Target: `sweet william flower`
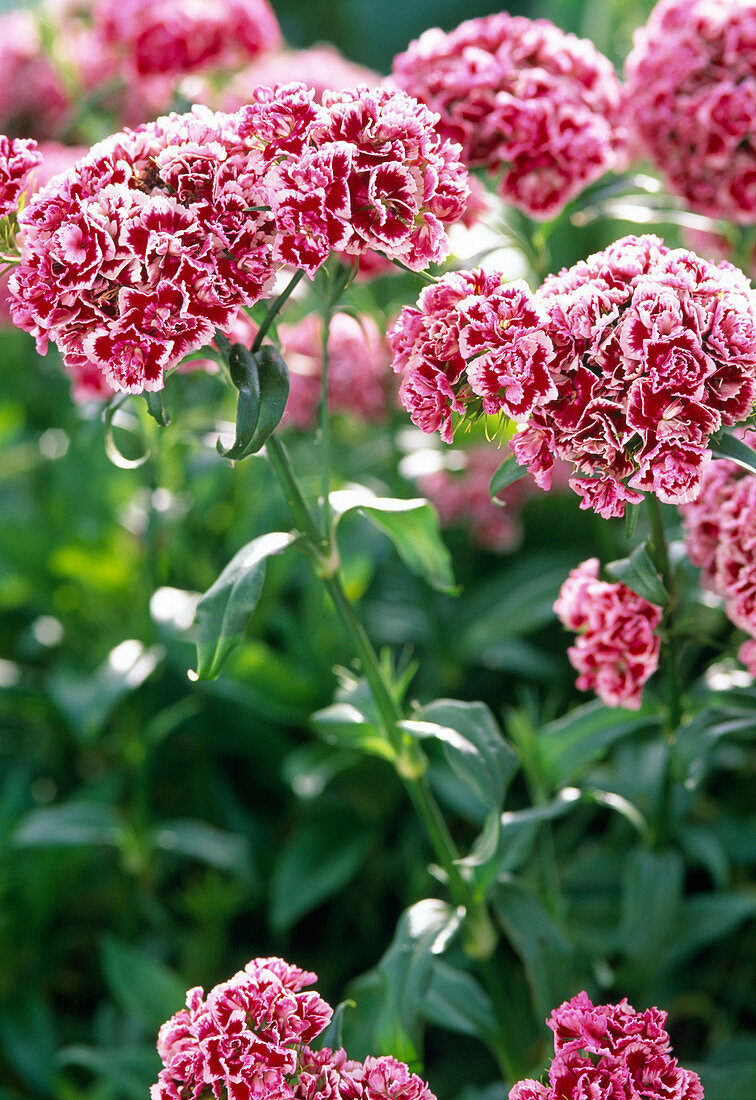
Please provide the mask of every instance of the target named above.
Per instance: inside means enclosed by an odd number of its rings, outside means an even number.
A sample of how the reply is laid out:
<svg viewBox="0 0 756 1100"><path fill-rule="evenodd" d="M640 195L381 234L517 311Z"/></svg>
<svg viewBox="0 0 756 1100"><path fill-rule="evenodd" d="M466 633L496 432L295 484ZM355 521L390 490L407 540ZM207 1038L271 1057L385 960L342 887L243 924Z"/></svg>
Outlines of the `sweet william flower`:
<svg viewBox="0 0 756 1100"><path fill-rule="evenodd" d="M638 142L661 171L670 190L681 195L691 207L711 217L728 219L745 225L756 222L756 7L742 0L661 0L652 12L647 25L635 32L633 49L625 62L628 111Z"/></svg>
<svg viewBox="0 0 756 1100"><path fill-rule="evenodd" d="M599 559L593 558L584 562L569 574L554 605L555 612L564 626L579 633L576 643L568 651L570 662L579 673L576 686L583 691L593 690L607 706L639 709L643 685L658 667L660 639L655 631L662 619L662 610L636 594L624 584L599 581ZM557 1045L557 1049L577 1049L574 1043L571 1047ZM581 1034L581 1047L585 1047L585 1037Z"/></svg>
<svg viewBox="0 0 756 1100"><path fill-rule="evenodd" d="M466 21L448 34L436 28L427 31L394 59L392 81L426 104L440 116L440 129L446 136L462 144L465 163L501 174L498 191L506 201L538 219L553 216L588 184L624 159L626 135L622 120L623 95L611 63L587 41L565 33L546 20L534 20L502 13Z"/></svg>

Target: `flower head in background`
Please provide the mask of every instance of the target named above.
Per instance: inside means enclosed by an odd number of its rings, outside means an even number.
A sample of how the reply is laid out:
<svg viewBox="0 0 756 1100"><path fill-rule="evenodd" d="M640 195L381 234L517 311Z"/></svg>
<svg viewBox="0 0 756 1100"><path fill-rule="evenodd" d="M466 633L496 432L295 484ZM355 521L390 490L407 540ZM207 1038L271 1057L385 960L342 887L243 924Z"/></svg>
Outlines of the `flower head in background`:
<svg viewBox="0 0 756 1100"><path fill-rule="evenodd" d="M366 314L357 318L349 314L337 312L331 318L328 343L328 405L331 412L346 412L362 421L373 422L385 419L388 410L390 390L393 377L389 369L389 353L385 338L374 319ZM305 431L316 425L321 392L322 366L322 319L312 312L295 324L281 324L278 329L281 351L289 369L290 388L283 422Z"/></svg>
<svg viewBox="0 0 756 1100"><path fill-rule="evenodd" d="M185 1100L211 1096L216 1100L436 1100L426 1085L402 1063L390 1057L368 1057L363 1062L348 1060L344 1051L325 1048L314 1052L309 1045L328 1025L333 1010L314 992L304 990L316 980L316 975L291 966L279 958L258 958L228 981L213 988L205 997L200 987L187 993L187 1005L160 1028L157 1046L164 1067L151 1090L152 1100Z"/></svg>
<svg viewBox="0 0 756 1100"><path fill-rule="evenodd" d="M725 218L743 224L756 224L756 6L742 0L660 0L646 25L635 33L634 46L625 64L629 113L639 143L663 175L669 189L682 196L693 209L715 218Z"/></svg>
<svg viewBox="0 0 756 1100"><path fill-rule="evenodd" d="M739 657L752 673L756 672L756 511L756 476L728 460L718 459L712 462L704 475L701 493L695 502L685 505L681 510L685 531L686 548L693 564L701 568L703 584L723 599L727 616L739 628L751 636L741 647ZM754 433L746 433L746 440L752 447L756 441Z"/></svg>
<svg viewBox="0 0 756 1100"><path fill-rule="evenodd" d="M449 34L437 29L428 30L393 61L393 81L440 114L442 133L461 144L466 164L502 174L498 189L503 199L536 218L553 217L588 184L622 161L627 138L622 123L623 95L612 65L589 41L567 34L548 21L500 14L467 20Z"/></svg>
<svg viewBox="0 0 756 1100"><path fill-rule="evenodd" d="M670 1038L665 1028L667 1013L655 1007L639 1013L624 999L618 1003L594 1006L584 991L555 1009L547 1023L554 1033L555 1055L549 1068L547 1086L535 1080L520 1081L510 1091L509 1100L584 1100L588 1097L607 1100L703 1100L703 1091L699 1077L695 1072L682 1068L672 1056Z"/></svg>
<svg viewBox="0 0 756 1100"><path fill-rule="evenodd" d="M39 25L33 12L19 9L0 13L0 131L13 138L30 136L40 141L57 137L64 126L71 107L71 99L62 79L53 63L43 50Z"/></svg>
<svg viewBox="0 0 756 1100"><path fill-rule="evenodd" d="M579 634L577 641L568 651L570 662L579 673L576 686L583 691L593 690L607 706L636 709L640 706L642 686L658 668L660 639L655 631L662 619L662 610L635 593L622 583L610 583L599 580L599 559L593 558L584 562L570 573L561 588L554 610L563 625Z"/></svg>
<svg viewBox="0 0 756 1100"><path fill-rule="evenodd" d="M158 74L183 74L207 67L233 68L280 44L280 32L277 21L266 0L123 0L96 0L93 11L93 24L96 37L124 59L136 78Z"/></svg>

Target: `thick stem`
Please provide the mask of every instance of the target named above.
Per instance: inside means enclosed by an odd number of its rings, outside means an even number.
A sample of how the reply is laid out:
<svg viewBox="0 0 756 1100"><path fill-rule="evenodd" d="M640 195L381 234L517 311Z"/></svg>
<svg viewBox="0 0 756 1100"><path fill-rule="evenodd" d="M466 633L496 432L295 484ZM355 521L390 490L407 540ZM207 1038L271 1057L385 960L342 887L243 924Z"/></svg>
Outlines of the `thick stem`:
<svg viewBox="0 0 756 1100"><path fill-rule="evenodd" d="M304 274L303 269L298 269L282 292L271 305L256 335L250 353L255 354L260 348L276 316L292 293Z"/></svg>

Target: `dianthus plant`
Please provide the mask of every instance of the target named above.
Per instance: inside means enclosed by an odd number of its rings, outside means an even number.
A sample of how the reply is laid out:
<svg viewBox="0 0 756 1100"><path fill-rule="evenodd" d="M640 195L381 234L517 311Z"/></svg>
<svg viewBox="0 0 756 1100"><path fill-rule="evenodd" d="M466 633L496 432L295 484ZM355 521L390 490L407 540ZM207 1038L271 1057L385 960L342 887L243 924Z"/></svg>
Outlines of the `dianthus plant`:
<svg viewBox="0 0 756 1100"><path fill-rule="evenodd" d="M112 135L17 208L39 159L32 142L0 140L0 207L13 322L33 336L42 355L53 342L76 385L108 395L146 394L152 415L165 422L162 394L168 375L200 357L218 364L238 392L235 439L222 454L235 462L264 450L292 516L293 530L263 533L240 550L198 603L198 678L215 678L243 636L261 591L266 559L297 546L327 591L355 651L364 681L316 720L328 739L381 757L395 768L428 836L446 900L427 899L409 912L406 933L436 957L458 938L464 963L455 991L474 989L486 1023L479 1030L510 1085L531 1068L530 1042L519 1037L500 975L517 953L532 989L531 1025L544 1010L543 974L532 974L533 952L565 939L567 923L553 847L543 844L544 904L533 902L510 871L540 829L574 803L599 802L632 823L648 852L666 849L679 781L674 739L691 713L678 651L679 571L668 549L663 506L683 506L692 558L750 640L742 652L751 664L756 625L752 535L738 527L739 509L753 519L753 489L731 464L714 470L722 455L756 472L748 438L727 430L749 424L756 396L756 296L742 271L647 235L630 235L534 285L488 268L437 270L450 254L448 227L470 212L469 164L499 175L499 194L538 218L561 214L585 185L629 156L618 81L595 49L542 23L501 16L423 38L396 61L393 86L316 94L303 84L253 88L247 104L231 114L199 106ZM400 401L416 427L450 445L478 420L512 450L491 483L495 494L526 473L545 491L557 471L586 509L608 520L626 517L628 538L644 503L648 538L604 570L593 556L566 575L553 610L576 638L569 652L580 690L598 694L606 724L573 771L559 772L574 745L548 767L541 746L515 721L510 745L484 705L438 700L421 708L404 701L409 677L376 651L346 590L336 535L341 515L357 509L391 537L403 561L441 591L455 591L449 555L428 501L386 499L358 486L331 491L329 404L379 418L387 412L386 347L372 317L362 324L340 300L362 266L416 273L425 284L415 305L405 305L387 333ZM159 1034L162 1066L154 1100L382 1098L429 1100L428 1089L402 1063L382 1057L350 1062L342 1050L311 1047L331 1013L317 994L301 992L315 978L276 959L260 959L206 996L197 988ZM699 1079L673 1060L663 1012L636 1013L627 1002L596 1007L582 993L552 1014L556 1053L546 1083L527 1078L514 1087L511 1100L702 1100ZM658 791L645 815L619 792L567 786L614 740L610 707L638 711L660 747ZM479 836L462 852L431 785L429 759L445 773L439 791L460 782L478 809ZM294 469L278 426L311 428L319 392L319 492L313 501ZM278 313L309 279L317 314L275 327ZM534 805L504 813L508 786L520 767ZM101 3L115 35L122 6ZM511 982L522 1002L526 985L519 969ZM297 376L290 403L287 355Z"/></svg>

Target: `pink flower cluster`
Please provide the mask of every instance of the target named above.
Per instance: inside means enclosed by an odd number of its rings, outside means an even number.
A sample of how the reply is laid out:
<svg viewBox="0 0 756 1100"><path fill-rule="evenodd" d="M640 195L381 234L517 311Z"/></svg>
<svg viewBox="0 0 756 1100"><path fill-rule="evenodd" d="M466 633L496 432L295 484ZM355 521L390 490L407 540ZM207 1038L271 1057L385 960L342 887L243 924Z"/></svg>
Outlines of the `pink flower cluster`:
<svg viewBox="0 0 756 1100"><path fill-rule="evenodd" d="M455 148L436 134L433 115L403 93L358 91L332 96L323 107L302 84L256 89L253 102L235 114L214 114L201 106L110 137L35 197L22 214L22 263L10 280L13 322L33 334L43 355L51 338L57 343L70 370L94 362L115 389L130 392L161 389L164 373L190 352L210 342L216 329L229 331L241 307L253 304L267 292L278 263L292 262L312 275L336 246L353 255L374 247L419 269L444 258L449 248L444 225L462 215L469 190Z"/></svg>
<svg viewBox="0 0 756 1100"><path fill-rule="evenodd" d="M704 476L701 493L697 500L681 509L686 535L686 547L692 563L701 568L703 583L724 600L726 614L733 623L752 637L742 645L739 656L752 673L756 674L756 551L756 477L731 461L718 459L712 462ZM756 442L756 433L746 433L746 440L752 448Z"/></svg>
<svg viewBox="0 0 756 1100"><path fill-rule="evenodd" d="M153 74L186 73L212 65L221 68L232 68L280 44L280 33L277 21L266 0L162 0L96 0L93 11L95 35L106 45L124 56L135 79Z"/></svg>
<svg viewBox="0 0 756 1100"><path fill-rule="evenodd" d="M347 59L333 45L322 43L300 50L284 49L267 52L235 75L221 93L219 106L224 110L233 111L247 103L251 92L259 85L273 85L294 80L314 89L319 100L326 91L341 90L358 86L377 86L382 80L376 73ZM212 89L208 83L207 93L212 95Z"/></svg>
<svg viewBox="0 0 756 1100"><path fill-rule="evenodd" d="M36 141L29 139L10 139L0 133L0 217L4 217L17 209L20 196L28 188L30 173L42 163L42 156L38 150Z"/></svg>
<svg viewBox="0 0 756 1100"><path fill-rule="evenodd" d="M403 1064L390 1057L368 1058L363 1062L348 1060L344 1051L325 1048L315 1052L308 1046L327 1026L333 1011L315 992L302 992L317 979L314 974L298 969L277 958L257 958L227 982L214 987L205 998L200 987L187 993L187 1008L178 1012L160 1028L157 1047L164 1066L151 1090L152 1100L197 1100L205 1096L220 1100L435 1100L426 1085Z"/></svg>
<svg viewBox="0 0 756 1100"><path fill-rule="evenodd" d="M722 426L735 424L749 417L756 392L756 297L743 273L727 263L712 264L683 249L671 251L653 236L628 237L545 281L535 297L549 316L548 333L556 353L549 366L557 393L534 411L526 428L511 443L519 463L528 465L541 487L548 488L555 456L573 462L577 472L569 484L583 499L581 505L607 517L623 515L626 502L640 502L643 490L654 492L663 501L677 504L696 499L709 458L708 438Z"/></svg>
<svg viewBox="0 0 756 1100"><path fill-rule="evenodd" d="M339 311L331 318L328 343L328 405L331 412L344 411L363 421L372 422L385 418L389 404L389 385L393 379L389 369L389 354L385 339L373 318L366 315L356 317ZM278 331L282 354L289 369L290 389L283 422L304 430L315 426L321 394L322 364L322 320L315 314L309 314L296 324L280 324Z"/></svg>
<svg viewBox="0 0 756 1100"><path fill-rule="evenodd" d="M593 558L584 562L568 575L553 608L564 627L580 633L576 643L568 651L570 662L580 674L576 682L578 688L583 691L593 690L609 707L624 706L635 710L640 707L642 686L658 668L660 638L654 632L662 619L662 610L635 593L624 584L599 581L599 559Z"/></svg>
<svg viewBox="0 0 756 1100"><path fill-rule="evenodd" d="M43 51L38 24L33 12L24 10L14 10L0 13L0 131L14 137L32 136L41 141L57 136L63 125L70 108L70 98L59 73Z"/></svg>
<svg viewBox="0 0 756 1100"><path fill-rule="evenodd" d="M500 413L516 419L525 417L538 405L556 394L555 384L547 367L555 352L546 333L547 319L524 282L502 283L502 275L476 271L449 273L421 291L417 307L405 307L388 334L396 373L402 373L400 399L415 424L426 432L439 431L442 439L451 444L454 429L453 416Z"/></svg>
<svg viewBox="0 0 756 1100"><path fill-rule="evenodd" d="M680 1067L671 1054L670 1038L665 1028L667 1013L655 1007L637 1013L625 998L620 1003L594 1006L584 991L555 1009L547 1023L554 1033L555 1054L548 1072L549 1085L533 1080L522 1080L510 1090L509 1100L608 1100L703 1100L703 1089L697 1073Z"/></svg>
<svg viewBox="0 0 756 1100"><path fill-rule="evenodd" d="M661 0L653 11L646 27L636 32L633 49L626 61L627 100L638 141L665 176L669 189L683 196L696 211L746 224L756 223L756 6L741 0Z"/></svg>
<svg viewBox="0 0 756 1100"><path fill-rule="evenodd" d="M551 23L502 13L466 21L449 34L437 29L428 30L393 61L393 81L440 114L442 133L463 145L463 157L470 167L483 167L493 173L503 170L498 190L505 200L536 218L552 217L587 185L623 159L626 137L621 121L623 100L620 83L610 62L588 41L563 32Z"/></svg>

